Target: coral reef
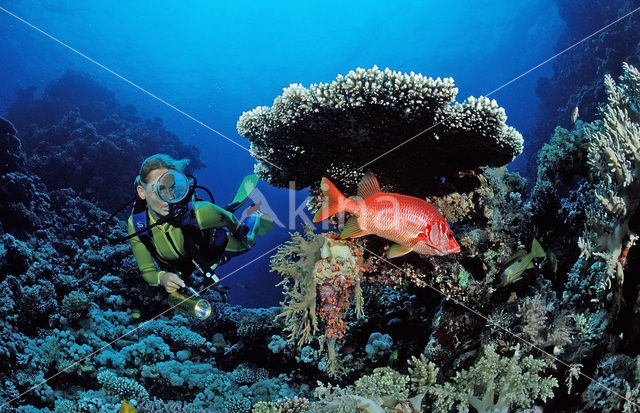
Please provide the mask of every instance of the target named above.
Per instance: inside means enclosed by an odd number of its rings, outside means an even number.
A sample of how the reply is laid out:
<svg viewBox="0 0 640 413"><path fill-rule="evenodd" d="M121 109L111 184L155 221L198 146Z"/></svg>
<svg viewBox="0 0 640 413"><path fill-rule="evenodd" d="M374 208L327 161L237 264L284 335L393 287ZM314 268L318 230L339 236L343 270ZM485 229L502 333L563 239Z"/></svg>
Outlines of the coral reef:
<svg viewBox="0 0 640 413"><path fill-rule="evenodd" d="M1 120L0 158L3 162L0 174L0 275L0 355L0 410L28 412L114 412L125 397L140 408L163 409L167 406L177 406L185 411L221 411L219 405L230 411L248 411L252 403L279 398L310 395L309 390L292 383L278 357L265 361L263 355L268 353L266 338L276 333L273 309L243 309L225 304L215 289L206 293L214 305L218 318L207 325L196 325L178 313L151 320L166 309L166 297L142 284L128 245L112 245L101 236L102 224L107 213L89 201L87 191L70 189L85 185L66 174L55 177L68 179L59 190L46 172L32 164L37 144L32 137L61 122L58 136L52 131L51 139L39 147L53 158L74 146L91 145L95 134L76 132L73 143L67 140L65 122L72 118L75 125L88 132L103 114L97 109L91 121L69 113L70 105L89 111L96 100L88 99L86 103L58 102L61 111L45 116L43 107L49 107L52 94L65 93L63 88L42 98L14 104L12 112L19 111L32 125L26 144L9 122ZM236 383L237 367L249 358L249 348L275 375L260 365L249 383ZM125 123L130 150L135 150L146 137L141 121L131 117ZM209 337L224 332L225 343L219 350L207 341ZM64 81L71 97L75 88L82 89L72 77ZM107 99L106 108L113 103L98 87L92 99ZM118 169L119 157L112 158L106 154L103 160ZM94 173L89 166L76 164L83 176ZM58 138L63 140L60 146L45 147L54 144ZM175 139L167 133L158 139ZM117 105L106 113L114 113L120 109ZM129 179L122 168L120 178Z"/></svg>
<svg viewBox="0 0 640 413"><path fill-rule="evenodd" d="M637 69L624 63L624 72L617 86L610 75L605 76L605 81L609 103L602 109L602 123L587 133L589 167L591 184L595 187L595 197L599 200L598 207L588 211L587 220L588 226L581 241L583 255L587 257L593 254L602 259L606 266L607 284L613 277L617 290L616 297L618 307L622 298L622 290L624 279L624 268L629 250L635 243L638 237L630 228L630 221L640 205L640 106L640 74Z"/></svg>
<svg viewBox="0 0 640 413"><path fill-rule="evenodd" d="M343 412L510 411L542 408L546 411L635 411L639 401L640 282L633 276L640 268L640 257L632 247L638 228L637 166L640 81L636 69L625 64L622 80L605 79L610 102L602 109L603 120L590 123L578 122L572 131L556 128L556 135L540 154L537 182L529 198L524 179L501 168L479 168L484 157L495 157L497 165L508 161L517 151L519 136L505 125L502 110L483 99L451 105L456 96L452 83L375 69L355 72L330 85L288 88L271 108L255 109L243 118L259 160L265 166L284 154L265 152L271 136L260 122L266 121L295 151L287 163L317 155L317 142L302 134L310 124L336 123L325 131L349 139L324 141L351 156L390 129L427 127L452 116L425 135L423 144L433 145L436 133L442 148L476 134L484 144L478 153L449 157L444 179L431 179L433 171L421 170L424 186L412 188L414 194L430 201L452 224L463 250L454 256L426 257L415 254L384 260L387 242L373 236L341 241L334 233L317 234L310 228L295 234L271 259L272 269L281 276L284 296L281 308L251 309L228 305L219 287L202 293L212 304L212 316L203 321L166 311L166 295L143 284L127 245L110 245L99 232L105 213L86 189L92 185L77 177L95 173L91 165L78 163L65 186L36 163L62 165L95 143L108 163L138 146L148 133L174 139L157 124L140 122L130 109L120 107L110 93L90 82L68 75L37 100L26 90L10 110L25 139L8 123L0 120L0 316L0 406L22 412L113 412L126 397L140 412ZM347 186L360 175L336 155L320 157L306 177L312 182L315 174L342 173ZM380 169L391 175L415 162L398 154L380 161ZM535 237L546 251L522 264ZM517 271L521 279L507 283L500 282L507 270ZM400 172L390 181L401 189ZM287 177L265 169L277 181Z"/></svg>
<svg viewBox="0 0 640 413"><path fill-rule="evenodd" d="M552 61L553 72L550 76L541 78L536 88L536 92L541 102L537 110L534 126L530 133L526 133L525 154L529 161L526 176L535 178L536 168L534 155L546 143L557 125L567 128L571 126L571 113L574 107L579 106L580 119L590 122L597 118L600 104L606 100L606 91L601 81L605 75L617 76L622 73L620 64L624 61L635 66L640 65L640 56L638 52L640 17L637 13L633 13L614 25L609 25L633 10L635 5L626 0L615 0L608 2L589 0L578 3L566 0L557 0L559 15L566 23L565 31L559 38L555 48L559 52L571 46L575 46L566 53L559 53ZM586 41L580 41L605 27L604 31Z"/></svg>
<svg viewBox="0 0 640 413"><path fill-rule="evenodd" d="M367 70L360 68L344 76L340 75L331 83L312 84L309 88L294 84L284 89L283 94L275 99L271 107L261 106L243 114L237 124L238 133L250 140L252 153L258 162L255 169L260 177L276 187L288 187L291 180L297 189L305 188L327 175L353 189L359 178L353 174L362 164L385 153L384 162L376 162L372 164L380 181L393 183L400 190L409 188L414 191L423 190L426 177L451 176L459 171L476 169L481 166L501 166L510 162L522 149L522 136L514 129L505 124L506 114L495 102L483 97L470 97L462 103L454 103L457 92L452 78L434 79L413 73L408 74L375 67ZM417 175L421 179L406 179ZM402 144L400 149L391 151Z"/></svg>
<svg viewBox="0 0 640 413"><path fill-rule="evenodd" d="M114 211L131 198L134 194L122 188L131 188L141 162L152 153L167 153L179 159L184 158L190 159L189 171L193 172L203 166L197 148L184 145L175 134L164 127L160 119L144 121L136 116L134 107L119 105L114 94L83 73L68 71L60 78L47 86L41 97L34 96L34 88L17 91L18 98L7 110L8 116L19 130L28 168L39 176L50 190L70 188L83 198L108 211Z"/></svg>

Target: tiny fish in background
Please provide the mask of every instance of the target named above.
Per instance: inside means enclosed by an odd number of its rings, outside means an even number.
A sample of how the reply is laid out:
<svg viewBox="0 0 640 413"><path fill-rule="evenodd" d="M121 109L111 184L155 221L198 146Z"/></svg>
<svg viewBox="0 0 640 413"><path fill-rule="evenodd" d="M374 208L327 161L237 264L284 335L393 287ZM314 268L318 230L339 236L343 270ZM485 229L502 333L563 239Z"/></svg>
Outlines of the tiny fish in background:
<svg viewBox="0 0 640 413"><path fill-rule="evenodd" d="M394 193L382 192L374 173L368 172L359 183L357 192L362 201L347 199L327 178L322 178L321 189L325 197L321 207L315 214L313 221L317 222L326 219L339 212L346 212L353 214L347 221L340 235L342 239L373 234L395 242L389 249L388 258L398 257L413 251L425 255L445 255L459 252L460 248L445 219L435 207L425 200L410 196Z"/></svg>
<svg viewBox="0 0 640 413"><path fill-rule="evenodd" d="M573 110L571 116L572 123L574 127L579 116L579 109L577 105Z"/></svg>

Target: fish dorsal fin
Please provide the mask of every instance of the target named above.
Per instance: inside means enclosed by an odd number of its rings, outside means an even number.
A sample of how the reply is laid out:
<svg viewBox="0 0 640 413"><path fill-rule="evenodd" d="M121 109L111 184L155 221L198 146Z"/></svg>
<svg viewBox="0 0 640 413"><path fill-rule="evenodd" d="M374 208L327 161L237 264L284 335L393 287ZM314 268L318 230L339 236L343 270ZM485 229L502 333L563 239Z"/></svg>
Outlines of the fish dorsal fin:
<svg viewBox="0 0 640 413"><path fill-rule="evenodd" d="M374 194L381 192L379 184L375 176L372 172L367 172L358 184L357 195L364 200L365 199Z"/></svg>
<svg viewBox="0 0 640 413"><path fill-rule="evenodd" d="M392 244L388 251L388 255L387 253L388 258L393 258L401 256L406 254L412 251L412 248L398 244Z"/></svg>
<svg viewBox="0 0 640 413"><path fill-rule="evenodd" d="M357 221L357 217L352 216L348 218L343 229L340 234L340 238L343 239L354 237L358 237L363 236L369 234L369 232L361 229Z"/></svg>

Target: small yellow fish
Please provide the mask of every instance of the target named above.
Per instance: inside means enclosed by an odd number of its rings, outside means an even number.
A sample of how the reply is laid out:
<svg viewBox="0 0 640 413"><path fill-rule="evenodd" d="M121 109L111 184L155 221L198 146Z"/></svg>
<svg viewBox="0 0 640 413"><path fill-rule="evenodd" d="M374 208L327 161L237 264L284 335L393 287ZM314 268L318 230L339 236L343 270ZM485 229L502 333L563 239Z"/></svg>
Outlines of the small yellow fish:
<svg viewBox="0 0 640 413"><path fill-rule="evenodd" d="M531 250L528 254L526 250L520 250L507 260L500 275L501 281L498 287L502 287L515 282L521 279L524 272L528 269L533 268L533 259L545 257L547 255L535 237L532 242Z"/></svg>
<svg viewBox="0 0 640 413"><path fill-rule="evenodd" d="M140 318L141 314L137 312L133 312L135 313L131 313L131 318L138 319Z"/></svg>
<svg viewBox="0 0 640 413"><path fill-rule="evenodd" d="M132 405L126 401L126 399L122 401L121 408L121 413L138 413L138 410Z"/></svg>

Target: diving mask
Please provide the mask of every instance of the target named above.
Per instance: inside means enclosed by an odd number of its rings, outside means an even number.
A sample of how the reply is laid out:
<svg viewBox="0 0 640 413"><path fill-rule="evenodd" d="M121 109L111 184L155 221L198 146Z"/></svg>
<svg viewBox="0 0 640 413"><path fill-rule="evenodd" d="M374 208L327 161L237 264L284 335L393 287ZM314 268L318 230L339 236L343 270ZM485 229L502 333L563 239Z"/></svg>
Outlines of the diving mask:
<svg viewBox="0 0 640 413"><path fill-rule="evenodd" d="M191 184L188 177L176 170L170 170L160 175L151 186L152 191L157 195L159 199L170 204L175 204L180 202L185 199L189 193Z"/></svg>

